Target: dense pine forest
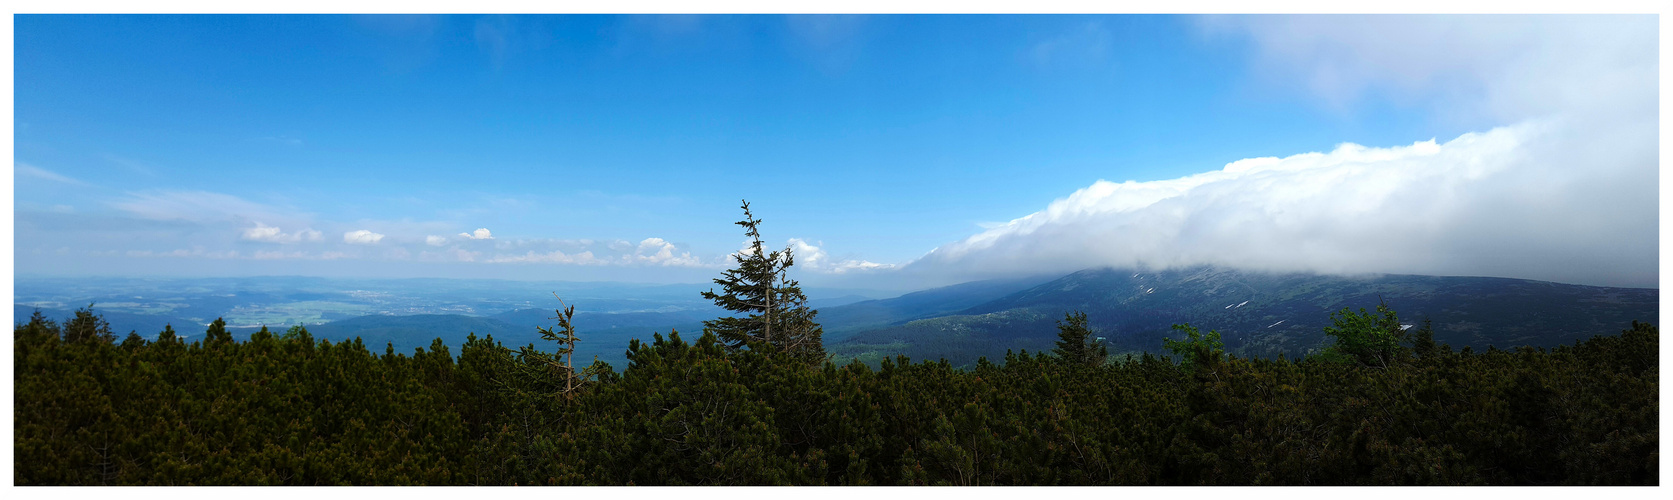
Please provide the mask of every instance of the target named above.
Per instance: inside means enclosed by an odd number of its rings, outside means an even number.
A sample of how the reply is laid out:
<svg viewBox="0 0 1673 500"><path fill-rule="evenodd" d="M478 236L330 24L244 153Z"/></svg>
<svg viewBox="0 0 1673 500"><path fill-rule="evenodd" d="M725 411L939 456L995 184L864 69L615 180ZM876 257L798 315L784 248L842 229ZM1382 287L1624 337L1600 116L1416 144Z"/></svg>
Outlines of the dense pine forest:
<svg viewBox="0 0 1673 500"><path fill-rule="evenodd" d="M15 327L15 484L268 485L524 485L639 484L1013 485L1658 484L1658 329L1646 324L1558 349L1455 351L1412 334L1399 345L1339 342L1342 350L1301 360L1236 358L1215 351L1217 333L1190 335L1167 346L1178 355L1106 359L1078 346L1075 317L1063 321L1064 342L1052 354L1022 353L962 371L941 362L884 361L879 369L817 361L762 344L736 350L712 334L690 341L675 333L631 346L626 370L573 370L552 354L474 338L455 354L441 344L411 353L373 352L359 342L317 342L303 329L259 333L238 343L217 323L201 342L184 343L169 330L152 343L132 334L119 341L97 315L85 310L61 324L38 315ZM1378 313L1337 317L1343 327L1375 325Z"/></svg>

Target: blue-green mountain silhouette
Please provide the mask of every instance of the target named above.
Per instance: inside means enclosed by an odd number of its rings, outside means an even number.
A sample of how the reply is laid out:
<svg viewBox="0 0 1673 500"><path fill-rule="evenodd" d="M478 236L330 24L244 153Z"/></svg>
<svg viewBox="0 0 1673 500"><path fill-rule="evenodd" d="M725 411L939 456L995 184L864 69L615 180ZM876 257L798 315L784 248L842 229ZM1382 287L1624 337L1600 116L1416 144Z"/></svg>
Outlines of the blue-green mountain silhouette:
<svg viewBox="0 0 1673 500"><path fill-rule="evenodd" d="M1534 346L1550 347L1628 328L1633 320L1658 323L1659 290L1599 287L1503 278L1394 275L1347 277L1299 273L1259 273L1208 267L1155 271L1088 269L949 314L865 329L829 346L835 356L871 360L898 354L968 364L983 356L997 361L1009 350L1050 350L1056 339L1056 323L1067 311L1083 310L1113 352L1161 352L1161 338L1172 336L1171 324L1190 323L1204 330L1220 330L1229 352L1243 356L1300 357L1326 344L1323 328L1331 323L1331 313L1346 307L1372 309L1382 300L1399 313L1403 323L1416 325L1426 318L1432 320L1436 339L1458 348Z"/></svg>

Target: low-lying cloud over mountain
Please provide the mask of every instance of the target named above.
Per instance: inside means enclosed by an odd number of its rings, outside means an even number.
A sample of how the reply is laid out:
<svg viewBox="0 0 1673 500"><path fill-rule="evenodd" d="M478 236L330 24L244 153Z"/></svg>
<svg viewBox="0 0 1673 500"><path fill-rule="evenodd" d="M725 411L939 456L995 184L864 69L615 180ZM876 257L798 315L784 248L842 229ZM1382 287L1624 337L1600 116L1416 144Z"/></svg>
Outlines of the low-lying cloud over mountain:
<svg viewBox="0 0 1673 500"><path fill-rule="evenodd" d="M1252 38L1258 48L1257 63L1305 82L1318 99L1332 106L1351 107L1361 95L1373 92L1395 95L1416 106L1433 106L1449 120L1500 125L1440 142L1432 140L1385 148L1343 144L1329 152L1241 160L1212 171L1168 180L1095 183L1028 215L938 248L904 267L907 273L967 279L1112 266L1166 267L1206 264L1256 270L1499 276L1613 286L1656 286L1658 266L1658 142L1656 28L1653 19L1561 18L1482 23L1460 18L1327 16L1299 18L1222 18L1204 23L1208 33Z"/></svg>

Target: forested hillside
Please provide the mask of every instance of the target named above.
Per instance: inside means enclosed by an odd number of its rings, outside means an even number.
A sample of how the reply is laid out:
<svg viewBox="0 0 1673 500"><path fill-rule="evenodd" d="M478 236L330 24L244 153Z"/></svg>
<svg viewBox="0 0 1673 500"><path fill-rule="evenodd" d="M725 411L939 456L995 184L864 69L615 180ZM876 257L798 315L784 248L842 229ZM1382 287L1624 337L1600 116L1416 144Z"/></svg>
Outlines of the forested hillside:
<svg viewBox="0 0 1673 500"><path fill-rule="evenodd" d="M1048 275L1027 278L986 280L970 282L909 293L893 298L863 301L834 307L820 308L820 322L826 326L826 341L839 341L855 333L914 320L952 314L1028 288L1050 280Z"/></svg>
<svg viewBox="0 0 1673 500"><path fill-rule="evenodd" d="M135 335L118 339L88 310L61 324L38 315L14 327L14 481L20 485L170 484L451 484L699 484L1095 484L1170 485L1223 484L1659 484L1659 331L1648 324L1554 349L1455 351L1422 335L1407 338L1374 315L1337 317L1337 325L1370 325L1400 345L1345 343L1329 354L1297 361L1226 356L1206 337L1168 346L1183 362L1147 355L1098 363L1058 355L1016 354L962 371L944 362L883 361L879 365L814 363L761 343L734 350L710 334L692 341L673 335L631 345L626 370L573 372L542 352L509 349L490 338L472 338L455 354L438 340L431 349L407 353L350 342L315 341L306 331L260 332L238 342L217 323L192 343L167 330L154 343ZM1086 331L1065 327L1061 336L1079 342Z"/></svg>
<svg viewBox="0 0 1673 500"><path fill-rule="evenodd" d="M1139 352L1153 349L1174 334L1170 325L1187 322L1222 332L1229 351L1248 357L1302 357L1329 344L1321 330L1330 323L1329 314L1344 307L1369 308L1383 302L1398 310L1409 325L1432 319L1436 339L1458 346L1507 348L1526 345L1549 347L1573 343L1635 320L1657 321L1660 291L1651 289L1597 287L1503 278L1388 275L1349 277L1301 273L1264 273L1209 267L1155 271L1088 269L959 310L874 326L833 342L830 350L842 359L858 358L873 364L881 358L899 355L933 359L946 358L956 366L971 366L979 357L1000 358L1006 351L1049 347L1056 330L1053 322L1068 311L1085 311L1092 326L1114 352Z"/></svg>

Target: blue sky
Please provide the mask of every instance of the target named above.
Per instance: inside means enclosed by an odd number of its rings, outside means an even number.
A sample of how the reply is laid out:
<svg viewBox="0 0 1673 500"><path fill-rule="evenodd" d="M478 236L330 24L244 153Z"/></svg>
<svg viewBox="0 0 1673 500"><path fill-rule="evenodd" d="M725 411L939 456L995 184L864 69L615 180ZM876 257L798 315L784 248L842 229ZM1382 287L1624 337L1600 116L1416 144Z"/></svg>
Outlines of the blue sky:
<svg viewBox="0 0 1673 500"><path fill-rule="evenodd" d="M412 276L694 282L711 278L740 243L738 199L750 199L770 245L793 245L803 254L803 282L902 287L1101 265L1219 264L1278 270L1473 274L1654 287L1657 115L1627 112L1655 99L1655 19L1645 18L1408 17L1268 18L1160 16L19 16L14 18L14 253L17 274ZM1591 172L1519 163L1543 156L1530 146L1596 121L1635 132ZM1159 183L1222 171L1239 160L1267 156L1288 162L1235 179L1205 178L1137 207L1116 207ZM1439 229L1394 219L1398 252L1372 256L1356 229L1410 210L1401 200L1420 202ZM1330 210L1354 202L1319 197L1318 192L1360 193L1374 184L1308 184L1340 175L1355 168L1391 188L1365 210ZM1558 191L1567 223L1491 212ZM1603 104L1495 75L1613 86ZM1588 55L1532 40L1598 39L1597 33L1622 33ZM1570 209L1618 198L1603 193L1624 188L1633 204L1603 212ZM1564 243L1592 236L1626 238L1628 249ZM1252 218L1233 228L1196 223L1217 212ZM1262 223L1290 236L1242 248ZM1502 228L1496 243L1459 240L1483 227ZM1345 213L1339 219L1295 222L1282 213ZM1314 170L1294 168L1315 152L1334 155ZM1549 267L1578 258L1580 271L1552 274ZM1450 44L1426 47L1398 41L1423 36ZM1276 181L1291 198L1261 198ZM1127 190L1100 188L1100 181L1141 183ZM1506 244L1527 258L1499 259ZM1600 230L1593 220L1628 219ZM1372 149L1358 157L1343 142Z"/></svg>

